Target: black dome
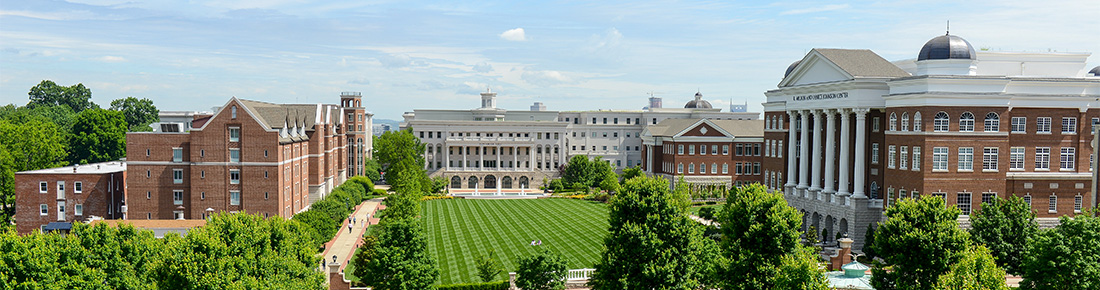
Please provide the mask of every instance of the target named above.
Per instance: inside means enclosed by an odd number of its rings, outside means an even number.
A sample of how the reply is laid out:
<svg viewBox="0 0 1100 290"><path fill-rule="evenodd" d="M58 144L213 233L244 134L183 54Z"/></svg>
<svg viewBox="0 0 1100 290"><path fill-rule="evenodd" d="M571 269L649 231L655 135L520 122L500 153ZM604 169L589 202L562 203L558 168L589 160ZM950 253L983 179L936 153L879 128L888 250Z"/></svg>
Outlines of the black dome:
<svg viewBox="0 0 1100 290"><path fill-rule="evenodd" d="M1090 70L1089 73L1093 74L1095 76L1100 76L1100 66L1097 66Z"/></svg>
<svg viewBox="0 0 1100 290"><path fill-rule="evenodd" d="M974 49L969 42L959 36L951 35L941 35L930 40L921 48L917 61L926 60L959 59L969 59L973 60L977 57Z"/></svg>
<svg viewBox="0 0 1100 290"><path fill-rule="evenodd" d="M685 104L684 108L708 108L706 109L712 108L712 105L707 101L701 99L702 97L701 93L696 92L698 93L696 94L695 95L695 99L690 101L686 104Z"/></svg>
<svg viewBox="0 0 1100 290"><path fill-rule="evenodd" d="M799 60L790 64L786 70L785 75L784 73L784 78L788 76L792 73L795 68L800 64L801 60Z"/></svg>

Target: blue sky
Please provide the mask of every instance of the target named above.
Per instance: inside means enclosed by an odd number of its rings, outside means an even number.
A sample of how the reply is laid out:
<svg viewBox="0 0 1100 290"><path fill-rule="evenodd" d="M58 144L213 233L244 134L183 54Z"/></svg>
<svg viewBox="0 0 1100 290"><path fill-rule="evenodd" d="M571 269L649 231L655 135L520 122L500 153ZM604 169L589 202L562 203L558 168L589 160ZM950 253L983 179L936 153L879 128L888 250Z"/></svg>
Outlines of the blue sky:
<svg viewBox="0 0 1100 290"><path fill-rule="evenodd" d="M366 105L378 118L399 119L402 112L427 108L472 108L479 105L477 93L488 87L499 93L499 107L525 111L533 101L543 101L550 110L641 109L650 93L664 98L665 106L681 106L698 90L715 105L727 109L729 102L748 102L752 111L760 111L764 91L775 88L787 66L814 47L871 49L889 60L914 58L924 42L943 33L949 19L952 34L960 35L979 48L1008 51L1045 51L1100 52L1100 5L1094 0L1066 1L1005 0L989 1L874 1L854 2L656 1L650 2L494 1L229 1L207 0L175 1L89 0L70 1L0 0L0 104L27 102L27 89L47 78L64 85L83 83L93 91L93 100L104 107L113 99L129 96L152 99L161 110L203 110L222 105L230 96L281 103L337 103L340 91L361 91ZM1100 54L1089 57L1089 68L1100 64Z"/></svg>

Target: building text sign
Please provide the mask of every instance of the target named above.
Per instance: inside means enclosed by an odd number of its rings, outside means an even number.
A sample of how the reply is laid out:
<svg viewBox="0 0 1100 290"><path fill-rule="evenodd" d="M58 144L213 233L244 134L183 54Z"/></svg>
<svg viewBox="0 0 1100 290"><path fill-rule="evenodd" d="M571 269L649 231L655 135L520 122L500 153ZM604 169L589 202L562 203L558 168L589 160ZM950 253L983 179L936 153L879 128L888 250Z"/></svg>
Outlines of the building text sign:
<svg viewBox="0 0 1100 290"><path fill-rule="evenodd" d="M818 100L841 99L848 98L848 92L838 92L836 93L825 93L817 94L799 95L793 96L793 101L803 101Z"/></svg>

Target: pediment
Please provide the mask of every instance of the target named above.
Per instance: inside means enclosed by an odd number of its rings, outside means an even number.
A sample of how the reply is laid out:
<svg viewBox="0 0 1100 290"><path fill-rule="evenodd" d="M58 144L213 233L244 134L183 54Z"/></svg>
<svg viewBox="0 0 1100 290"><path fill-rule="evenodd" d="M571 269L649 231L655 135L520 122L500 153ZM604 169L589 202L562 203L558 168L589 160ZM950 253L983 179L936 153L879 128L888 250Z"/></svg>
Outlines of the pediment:
<svg viewBox="0 0 1100 290"><path fill-rule="evenodd" d="M791 73L780 82L779 87L788 87L850 80L855 79L851 75L832 62L815 50L811 50Z"/></svg>
<svg viewBox="0 0 1100 290"><path fill-rule="evenodd" d="M700 119L700 120L682 130L673 136L674 138L683 137L722 137L733 138L733 135L708 119Z"/></svg>

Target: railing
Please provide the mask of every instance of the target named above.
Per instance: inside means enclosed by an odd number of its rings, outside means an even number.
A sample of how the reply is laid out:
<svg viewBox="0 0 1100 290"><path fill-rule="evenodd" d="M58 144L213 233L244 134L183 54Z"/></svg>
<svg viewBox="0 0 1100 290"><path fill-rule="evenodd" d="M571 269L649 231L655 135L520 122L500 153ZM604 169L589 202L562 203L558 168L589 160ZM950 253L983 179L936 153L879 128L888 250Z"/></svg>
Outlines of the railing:
<svg viewBox="0 0 1100 290"><path fill-rule="evenodd" d="M869 199L868 207L871 208L882 208L883 206L883 200L879 199L871 199L870 201Z"/></svg>
<svg viewBox="0 0 1100 290"><path fill-rule="evenodd" d="M585 269L576 269L568 270L566 277L566 281L587 281L594 272L595 269L587 268Z"/></svg>

